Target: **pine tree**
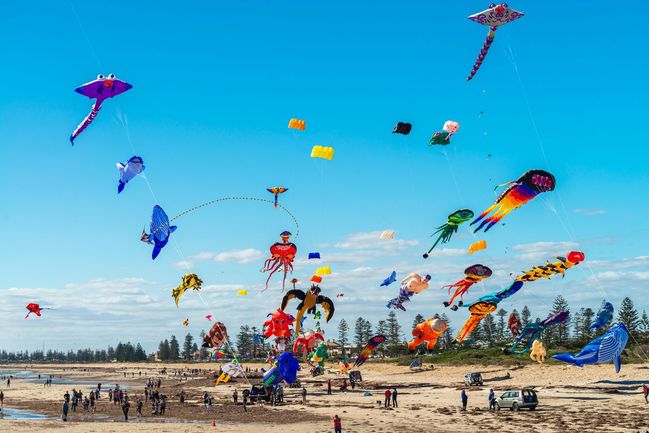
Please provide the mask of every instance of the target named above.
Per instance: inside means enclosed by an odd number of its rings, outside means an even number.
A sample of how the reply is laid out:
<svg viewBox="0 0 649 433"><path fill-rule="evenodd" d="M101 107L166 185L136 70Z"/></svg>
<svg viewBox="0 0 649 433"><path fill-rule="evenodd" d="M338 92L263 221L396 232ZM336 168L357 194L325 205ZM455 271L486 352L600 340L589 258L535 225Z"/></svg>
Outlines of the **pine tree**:
<svg viewBox="0 0 649 433"><path fill-rule="evenodd" d="M147 358L146 353L139 342L137 345L135 351L135 361L146 361Z"/></svg>
<svg viewBox="0 0 649 433"><path fill-rule="evenodd" d="M579 340L582 336L582 324L583 320L582 319L582 315L584 311L584 308L581 308L577 313L573 314L571 322L573 327L573 336L574 338Z"/></svg>
<svg viewBox="0 0 649 433"><path fill-rule="evenodd" d="M498 320L498 322L496 327L497 333L497 341L501 342L504 341L505 337L505 330L507 329L506 325L505 318L506 317L508 312L502 308L497 312Z"/></svg>
<svg viewBox="0 0 649 433"><path fill-rule="evenodd" d="M413 329L419 324L425 322L425 318L420 314L417 314L414 319L412 327Z"/></svg>
<svg viewBox="0 0 649 433"><path fill-rule="evenodd" d="M348 344L348 335L349 327L345 319L341 319L338 326L338 343L341 347L342 355L344 358L346 355L346 347Z"/></svg>
<svg viewBox="0 0 649 433"><path fill-rule="evenodd" d="M569 324L567 320L552 327L545 331L547 340L560 345L567 341L569 334ZM568 303L562 295L558 295L554 301L550 314L554 314L563 311L569 311Z"/></svg>
<svg viewBox="0 0 649 433"><path fill-rule="evenodd" d="M363 327L363 333L365 342L366 342L373 336L372 331L372 326L370 321L368 320L366 320Z"/></svg>
<svg viewBox="0 0 649 433"><path fill-rule="evenodd" d="M180 358L180 349L179 344L175 336L172 335L169 344L169 360L175 361L176 360Z"/></svg>
<svg viewBox="0 0 649 433"><path fill-rule="evenodd" d="M158 350L158 357L161 361L165 361L169 360L170 356L170 348L169 341L165 339L165 340L160 342Z"/></svg>
<svg viewBox="0 0 649 433"><path fill-rule="evenodd" d="M237 351L242 357L246 357L250 356L253 350L253 338L250 327L248 325L244 325L240 327L240 331L237 336Z"/></svg>
<svg viewBox="0 0 649 433"><path fill-rule="evenodd" d="M199 348L200 354L200 358L201 360L205 360L208 359L209 353L207 348L202 346ZM206 335L205 331L203 330L201 330L200 337L200 342L203 342L204 338Z"/></svg>
<svg viewBox="0 0 649 433"><path fill-rule="evenodd" d="M639 330L641 333L643 338L646 339L649 335L649 317L644 309L643 311L639 325Z"/></svg>
<svg viewBox="0 0 649 433"><path fill-rule="evenodd" d="M640 322L637 310L634 307L633 303L629 297L625 297L622 301L621 306L618 313L618 321L624 323L631 336L635 337L637 335Z"/></svg>
<svg viewBox="0 0 649 433"><path fill-rule="evenodd" d="M591 338L593 334L590 328L593 323L593 319L595 315L594 311L590 308L586 308L581 310L580 309L581 319L581 330L580 334L582 339L586 340Z"/></svg>
<svg viewBox="0 0 649 433"><path fill-rule="evenodd" d="M520 319L523 327L524 327L530 323L531 313L527 305L525 305L522 310Z"/></svg>
<svg viewBox="0 0 649 433"><path fill-rule="evenodd" d="M439 318L447 324L446 330L443 332L438 341L438 345L441 341L442 344L440 348L446 350L450 348L454 339L453 334L453 330L450 325L447 315L444 312Z"/></svg>
<svg viewBox="0 0 649 433"><path fill-rule="evenodd" d="M367 340L365 338L365 326L366 320L360 317L355 321L354 334L354 343L359 351L360 351Z"/></svg>
<svg viewBox="0 0 649 433"><path fill-rule="evenodd" d="M185 336L182 353L182 358L187 361L191 360L192 358L192 354L193 336L189 333Z"/></svg>
<svg viewBox="0 0 649 433"><path fill-rule="evenodd" d="M483 333L485 337L485 342L490 346L495 345L495 335L496 327L494 323L494 319L492 314L488 314L482 321L481 325L482 327Z"/></svg>
<svg viewBox="0 0 649 433"><path fill-rule="evenodd" d="M400 344L401 332L401 326L398 321L395 311L390 311L386 320L386 324L388 329L387 341L389 346L396 346Z"/></svg>

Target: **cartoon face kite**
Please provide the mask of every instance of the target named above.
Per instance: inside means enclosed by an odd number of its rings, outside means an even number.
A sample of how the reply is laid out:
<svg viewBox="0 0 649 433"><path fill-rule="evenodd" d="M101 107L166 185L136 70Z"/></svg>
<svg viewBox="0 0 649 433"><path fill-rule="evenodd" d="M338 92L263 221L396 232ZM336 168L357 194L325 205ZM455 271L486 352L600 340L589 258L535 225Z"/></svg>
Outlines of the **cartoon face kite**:
<svg viewBox="0 0 649 433"><path fill-rule="evenodd" d="M81 86L75 89L76 92L95 100L91 110L87 117L79 124L70 137L70 141L74 146L74 141L78 135L86 129L93 121L99 112L105 99L111 98L127 91L133 87L133 86L123 81L118 79L112 74L105 77L100 74L97 79Z"/></svg>
<svg viewBox="0 0 649 433"><path fill-rule="evenodd" d="M473 211L466 209L461 209L454 212L448 216L448 222L438 227L431 237L439 233L439 236L431 248L423 256L424 258L428 258L430 253L440 242L443 244L449 242L453 234L457 232L459 225L460 225L474 217Z"/></svg>
<svg viewBox="0 0 649 433"><path fill-rule="evenodd" d="M476 283L490 277L492 274L492 270L486 266L479 264L475 264L465 269L465 278L453 284L444 286L442 288L448 288L449 294L452 288L455 288L455 291L448 302L442 303L446 307L453 304L454 299L458 296L462 299L464 294L468 291L471 286ZM464 303L460 300L457 305L461 307Z"/></svg>
<svg viewBox="0 0 649 433"><path fill-rule="evenodd" d="M441 132L435 132L432 136L429 142L429 146L436 145L446 145L450 144L450 139L453 135L459 131L460 127L459 122L448 120L444 124Z"/></svg>
<svg viewBox="0 0 649 433"><path fill-rule="evenodd" d="M126 184L131 180L144 171L145 167L142 158L138 156L132 156L125 164L119 163L116 164L120 174L120 177L118 185L118 194L122 192Z"/></svg>
<svg viewBox="0 0 649 433"><path fill-rule="evenodd" d="M297 248L295 244L288 241L291 235L289 231L285 231L280 234L282 242L274 243L270 248L271 257L265 261L264 266L261 271L264 272L270 272L266 282L266 288L268 288L269 281L273 274L283 267L284 276L282 286L284 289L287 273L293 271L293 261L297 252Z"/></svg>
<svg viewBox="0 0 649 433"><path fill-rule="evenodd" d="M228 337L227 330L224 324L220 322L215 322L208 333L204 336L203 341L202 347L218 349L226 342Z"/></svg>
<svg viewBox="0 0 649 433"><path fill-rule="evenodd" d="M182 283L172 291L172 297L174 298L177 308L180 297L185 293L185 291L191 288L196 291L201 291L203 281L195 274L191 273L192 274L187 274L182 277Z"/></svg>

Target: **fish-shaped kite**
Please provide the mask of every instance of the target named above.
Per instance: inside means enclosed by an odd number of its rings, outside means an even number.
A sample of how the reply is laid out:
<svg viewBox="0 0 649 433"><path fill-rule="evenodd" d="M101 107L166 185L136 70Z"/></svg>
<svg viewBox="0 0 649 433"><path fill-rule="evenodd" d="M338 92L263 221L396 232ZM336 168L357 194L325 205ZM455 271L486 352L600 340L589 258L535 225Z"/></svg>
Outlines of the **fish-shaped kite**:
<svg viewBox="0 0 649 433"><path fill-rule="evenodd" d="M116 166L119 171L120 175L118 186L118 194L122 192L126 184L131 180L142 173L145 168L142 157L137 156L133 156L125 164L121 163L117 163Z"/></svg>
<svg viewBox="0 0 649 433"><path fill-rule="evenodd" d="M396 271L393 271L388 278L384 279L382 283L381 282L380 287L385 286L387 286L396 281L396 277L397 275Z"/></svg>
<svg viewBox="0 0 649 433"><path fill-rule="evenodd" d="M273 194L274 194L274 207L277 208L278 204L278 195L283 193L287 191L288 189L289 188L281 187L269 187L271 188L267 188L267 191Z"/></svg>
<svg viewBox="0 0 649 433"><path fill-rule="evenodd" d="M153 261L158 256L161 251L167 244L170 236L177 228L176 226L170 226L170 222L168 216L160 206L155 205L153 209L150 226L150 233L146 233L144 230L141 236L141 240L154 245L152 256ZM152 237L154 241L150 241Z"/></svg>
<svg viewBox="0 0 649 433"><path fill-rule="evenodd" d="M597 314L597 317L595 321L589 328L590 332L591 331L608 326L613 319L614 311L613 305L609 302L603 301L602 305L600 309Z"/></svg>
<svg viewBox="0 0 649 433"><path fill-rule="evenodd" d="M581 367L587 364L602 363L613 361L615 368L617 374L621 370L621 355L625 348L629 337L629 333L626 327L623 323L619 323L611 328L610 330L601 336L589 342L579 353L575 355L568 353L557 354L552 356L554 359L572 364Z"/></svg>
<svg viewBox="0 0 649 433"><path fill-rule="evenodd" d="M74 146L74 141L78 135L86 129L93 121L99 112L103 103L106 99L111 98L127 91L133 87L132 85L116 78L114 74L110 74L106 77L100 74L97 79L81 86L75 89L76 92L88 97L92 99L96 99L88 116L79 124L70 137L70 141Z"/></svg>
<svg viewBox="0 0 649 433"><path fill-rule="evenodd" d="M485 58L494 39L496 30L501 26L520 18L525 15L523 13L509 8L507 4L503 3L499 5L492 3L487 10L474 14L468 17L471 20L480 24L486 25L490 28L486 39L478 57L475 62L471 72L468 77L467 81L471 80L476 74Z"/></svg>

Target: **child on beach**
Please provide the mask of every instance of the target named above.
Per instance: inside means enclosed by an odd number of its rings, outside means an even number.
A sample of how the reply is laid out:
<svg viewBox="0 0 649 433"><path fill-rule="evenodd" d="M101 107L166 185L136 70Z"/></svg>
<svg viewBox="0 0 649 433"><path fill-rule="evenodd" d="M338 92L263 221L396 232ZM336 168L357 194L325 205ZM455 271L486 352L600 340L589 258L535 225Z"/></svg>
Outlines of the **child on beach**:
<svg viewBox="0 0 649 433"><path fill-rule="evenodd" d="M332 419L334 427L334 433L342 433L341 420L338 415L335 415Z"/></svg>
<svg viewBox="0 0 649 433"><path fill-rule="evenodd" d="M648 388L647 384L643 384L643 393L645 400L646 403L649 403L648 396L649 398L649 386Z"/></svg>

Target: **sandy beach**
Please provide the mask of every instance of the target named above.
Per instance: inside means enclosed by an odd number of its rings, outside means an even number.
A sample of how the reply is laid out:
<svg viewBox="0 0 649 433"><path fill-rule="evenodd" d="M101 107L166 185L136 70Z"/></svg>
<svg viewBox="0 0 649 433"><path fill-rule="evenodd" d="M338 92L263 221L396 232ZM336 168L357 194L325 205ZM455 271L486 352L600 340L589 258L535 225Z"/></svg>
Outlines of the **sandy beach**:
<svg viewBox="0 0 649 433"><path fill-rule="evenodd" d="M412 371L408 368L391 364L367 363L362 368L364 382L353 391L342 393L338 389L344 377L333 372L314 378L302 370L299 376L308 393L306 406L301 404L300 389L286 388L285 403L278 406L249 406L245 413L240 399L236 406L230 398L235 387L241 393L247 386L246 380L240 377L236 382L214 386L213 381L203 375L181 381L158 373L162 366L155 364L27 365L6 366L5 370L26 370L55 377L55 383L49 387L23 380L14 380L9 389L4 382L5 408L21 409L48 415L45 420L1 420L2 431L23 432L41 431L92 432L102 433L147 431L168 432L195 432L216 429L234 432L255 432L261 429L278 428L285 432L332 431L331 415L339 414L345 432L416 432L425 431L462 432L479 430L510 432L592 431L607 432L646 431L649 427L649 407L642 396L641 387L649 372L648 365L624 365L621 374L615 375L612 365L597 365L582 369L566 366L531 365L508 367L427 366L424 371ZM536 411L522 410L516 413L505 409L494 413L489 412L487 405L489 389L493 388L496 393L533 385L541 401ZM102 382L102 397L94 414L80 408L64 423L60 417L63 394L75 387L87 394L93 382ZM142 395L147 377L162 377L161 391L170 397L166 416L151 416L150 408L145 405L143 418L136 415L134 402ZM129 423L125 422L118 406L108 402L107 389L118 383L127 388L132 402ZM481 371L485 381L484 386L465 388L462 382L464 374L469 371ZM398 408L383 408L383 392L387 387L399 389ZM197 368L214 369L214 364L172 364L167 369ZM200 398L205 390L215 399L212 412L208 413ZM461 412L460 393L464 387L469 395L468 411ZM180 405L177 395L182 389L187 393L186 403ZM327 396L326 385L330 378L333 383L334 393ZM56 384L58 376L71 383ZM254 370L264 365L247 365Z"/></svg>

